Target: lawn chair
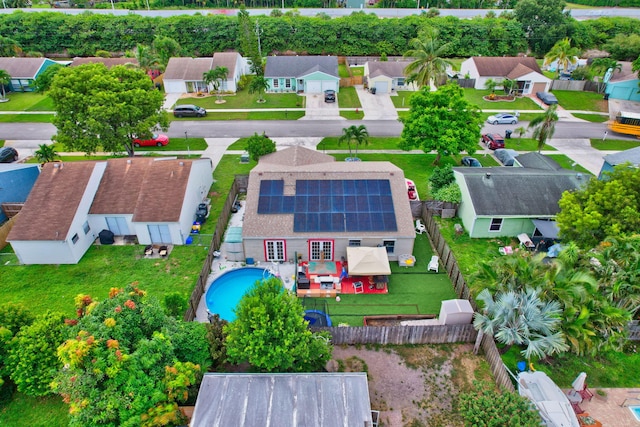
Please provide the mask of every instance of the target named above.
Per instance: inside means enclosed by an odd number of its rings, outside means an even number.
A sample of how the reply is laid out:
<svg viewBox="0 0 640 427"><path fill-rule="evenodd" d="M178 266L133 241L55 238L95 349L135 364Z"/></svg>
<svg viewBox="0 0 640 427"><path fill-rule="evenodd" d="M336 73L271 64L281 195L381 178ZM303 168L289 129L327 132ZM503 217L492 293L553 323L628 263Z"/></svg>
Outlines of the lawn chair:
<svg viewBox="0 0 640 427"><path fill-rule="evenodd" d="M437 274L439 271L439 257L434 255L435 256L432 256L430 261L428 265L428 271L435 271Z"/></svg>
<svg viewBox="0 0 640 427"><path fill-rule="evenodd" d="M168 254L168 247L166 246L162 246L159 248L159 252L158 252L161 257L166 257Z"/></svg>
<svg viewBox="0 0 640 427"><path fill-rule="evenodd" d="M151 256L153 253L153 247L152 245L148 245L145 247L144 254L146 256Z"/></svg>
<svg viewBox="0 0 640 427"><path fill-rule="evenodd" d="M363 282L362 281L358 281L353 283L354 291L355 294L359 294L364 292Z"/></svg>
<svg viewBox="0 0 640 427"><path fill-rule="evenodd" d="M426 233L426 228L424 224L422 223L420 219L418 219L417 221L416 219L416 224L415 229L416 233L421 234Z"/></svg>

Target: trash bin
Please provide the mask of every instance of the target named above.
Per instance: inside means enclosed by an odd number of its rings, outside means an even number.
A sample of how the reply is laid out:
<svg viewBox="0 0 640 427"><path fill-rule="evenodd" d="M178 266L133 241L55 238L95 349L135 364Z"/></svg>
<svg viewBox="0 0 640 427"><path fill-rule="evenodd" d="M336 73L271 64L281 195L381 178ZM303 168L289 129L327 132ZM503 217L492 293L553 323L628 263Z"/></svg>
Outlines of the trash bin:
<svg viewBox="0 0 640 427"><path fill-rule="evenodd" d="M511 139L511 136L513 132L513 130L511 130L507 129L506 131L505 129L505 138L507 139Z"/></svg>
<svg viewBox="0 0 640 427"><path fill-rule="evenodd" d="M609 95L611 94L605 93L603 98L604 100L608 100L609 99Z"/></svg>
<svg viewBox="0 0 640 427"><path fill-rule="evenodd" d="M372 87L371 89L370 87L370 93L375 95L376 93L376 87Z"/></svg>

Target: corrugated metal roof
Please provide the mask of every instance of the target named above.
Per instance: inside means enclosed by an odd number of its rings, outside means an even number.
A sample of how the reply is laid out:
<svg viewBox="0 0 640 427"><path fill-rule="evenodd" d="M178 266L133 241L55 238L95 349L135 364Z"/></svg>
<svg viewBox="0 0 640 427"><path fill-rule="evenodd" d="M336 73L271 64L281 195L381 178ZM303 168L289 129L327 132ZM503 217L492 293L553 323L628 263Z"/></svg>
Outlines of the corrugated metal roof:
<svg viewBox="0 0 640 427"><path fill-rule="evenodd" d="M191 427L363 427L367 421L372 426L372 420L369 393L366 373L311 373L289 374L217 374L204 374L191 422Z"/></svg>

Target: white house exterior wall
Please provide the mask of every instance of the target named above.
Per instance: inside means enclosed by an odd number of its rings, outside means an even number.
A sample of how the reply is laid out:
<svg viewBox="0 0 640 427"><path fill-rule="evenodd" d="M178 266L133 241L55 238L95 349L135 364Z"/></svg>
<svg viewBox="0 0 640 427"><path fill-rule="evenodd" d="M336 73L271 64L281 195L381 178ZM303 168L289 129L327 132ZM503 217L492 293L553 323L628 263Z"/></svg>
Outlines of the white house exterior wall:
<svg viewBox="0 0 640 427"><path fill-rule="evenodd" d="M167 93L186 93L186 84L184 80L164 80L163 82L166 94Z"/></svg>
<svg viewBox="0 0 640 427"><path fill-rule="evenodd" d="M476 79L476 82L480 76L478 71L472 58L469 58L461 63L461 67L460 74L466 78L467 74L470 78Z"/></svg>
<svg viewBox="0 0 640 427"><path fill-rule="evenodd" d="M546 83L545 91L548 91L550 86L551 80L546 77L535 72L533 72L522 76L517 79L517 81L529 81L530 85L527 91L523 92L525 94L531 94L533 90L535 83Z"/></svg>
<svg viewBox="0 0 640 427"><path fill-rule="evenodd" d="M78 262L67 241L12 241L11 244L16 255L21 264L75 264Z"/></svg>
<svg viewBox="0 0 640 427"><path fill-rule="evenodd" d="M471 235L473 234L473 229L475 225L475 221L476 215L473 203L472 204L470 193L463 176L459 173L454 171L455 180L461 191L461 202L459 205L457 212L457 216L461 219L466 231Z"/></svg>
<svg viewBox="0 0 640 427"><path fill-rule="evenodd" d="M192 162L191 171L185 193L178 226L180 231L181 237L179 243L174 244L183 244L191 232L191 228L195 219L195 214L198 204L203 203L207 196L213 182L212 174L213 170L211 159L204 158L203 159Z"/></svg>

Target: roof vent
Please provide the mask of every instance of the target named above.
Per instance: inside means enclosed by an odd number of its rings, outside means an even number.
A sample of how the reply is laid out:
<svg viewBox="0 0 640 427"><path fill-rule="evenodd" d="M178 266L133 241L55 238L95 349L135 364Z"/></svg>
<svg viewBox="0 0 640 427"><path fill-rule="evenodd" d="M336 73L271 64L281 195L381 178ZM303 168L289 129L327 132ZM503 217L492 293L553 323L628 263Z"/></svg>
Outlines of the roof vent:
<svg viewBox="0 0 640 427"><path fill-rule="evenodd" d="M184 166L184 162L180 161L182 162L179 162L179 166Z"/></svg>
<svg viewBox="0 0 640 427"><path fill-rule="evenodd" d="M54 168L59 169L60 169L61 165L61 163L54 163Z"/></svg>
<svg viewBox="0 0 640 427"><path fill-rule="evenodd" d="M485 175L486 179L491 179L491 173L489 172L488 171Z"/></svg>
<svg viewBox="0 0 640 427"><path fill-rule="evenodd" d="M132 160L131 159L127 159L127 164L131 164L132 162Z"/></svg>

